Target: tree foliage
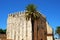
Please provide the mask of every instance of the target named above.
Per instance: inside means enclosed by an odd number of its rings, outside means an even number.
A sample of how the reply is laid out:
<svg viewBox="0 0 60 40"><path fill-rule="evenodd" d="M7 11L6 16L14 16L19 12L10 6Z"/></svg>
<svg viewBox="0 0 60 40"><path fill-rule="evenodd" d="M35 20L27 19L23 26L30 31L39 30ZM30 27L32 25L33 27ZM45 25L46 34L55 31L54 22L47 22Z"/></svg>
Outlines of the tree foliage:
<svg viewBox="0 0 60 40"><path fill-rule="evenodd" d="M27 12L25 13L26 19L27 20L29 20L31 17L32 29L32 35L34 33L34 19L35 21L38 17L39 18L40 15L39 14L36 9L36 6L33 4L29 4L26 8ZM34 35L31 36L35 37L34 36ZM33 38L32 40L34 40Z"/></svg>
<svg viewBox="0 0 60 40"><path fill-rule="evenodd" d="M57 33L60 39L60 27L59 25L56 29L56 35Z"/></svg>
<svg viewBox="0 0 60 40"><path fill-rule="evenodd" d="M29 4L26 8L27 11L31 12L35 12L36 10L36 6L33 4Z"/></svg>
<svg viewBox="0 0 60 40"><path fill-rule="evenodd" d="M37 13L36 6L33 4L29 4L26 8L27 11L25 17L26 15L26 19L29 20L29 18L33 18L31 19L34 20L40 17L40 15L38 11Z"/></svg>
<svg viewBox="0 0 60 40"><path fill-rule="evenodd" d="M5 30L1 29L0 30L0 34L6 34L6 28Z"/></svg>

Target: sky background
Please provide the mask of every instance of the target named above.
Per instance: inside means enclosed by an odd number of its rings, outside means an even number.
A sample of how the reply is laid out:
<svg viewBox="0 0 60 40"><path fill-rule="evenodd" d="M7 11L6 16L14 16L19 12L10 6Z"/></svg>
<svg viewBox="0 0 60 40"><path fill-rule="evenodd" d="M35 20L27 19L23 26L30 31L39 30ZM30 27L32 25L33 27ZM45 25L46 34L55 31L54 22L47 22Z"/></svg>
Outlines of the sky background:
<svg viewBox="0 0 60 40"><path fill-rule="evenodd" d="M24 11L26 6L29 4L35 4L37 7L38 12L39 11L46 16L47 21L48 21L50 26L55 30L57 26L60 26L60 0L0 0L0 28L5 29L6 29L7 25L7 22L8 14L21 11Z"/></svg>

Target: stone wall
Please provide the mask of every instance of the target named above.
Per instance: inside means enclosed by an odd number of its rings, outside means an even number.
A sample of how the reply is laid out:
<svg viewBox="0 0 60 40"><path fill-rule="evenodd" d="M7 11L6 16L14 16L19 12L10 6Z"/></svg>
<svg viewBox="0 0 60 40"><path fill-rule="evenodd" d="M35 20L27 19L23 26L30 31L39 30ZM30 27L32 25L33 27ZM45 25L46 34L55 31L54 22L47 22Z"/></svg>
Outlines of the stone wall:
<svg viewBox="0 0 60 40"><path fill-rule="evenodd" d="M6 34L0 34L0 40L6 40Z"/></svg>
<svg viewBox="0 0 60 40"><path fill-rule="evenodd" d="M46 26L46 19L41 15L39 19L35 20L34 27L34 40L47 40L47 38L46 31L47 33Z"/></svg>
<svg viewBox="0 0 60 40"><path fill-rule="evenodd" d="M47 34L53 34L53 31L50 25L46 22L47 28Z"/></svg>
<svg viewBox="0 0 60 40"><path fill-rule="evenodd" d="M34 27L32 27L31 18L27 21L25 17L25 12L18 12L14 14L10 14L8 15L7 24L7 39L18 40L47 40L47 32L46 19L43 15L40 14L40 19L35 20L34 23ZM32 28L33 28L33 29L32 30ZM34 31L33 32L33 30L34 30Z"/></svg>
<svg viewBox="0 0 60 40"><path fill-rule="evenodd" d="M52 29L46 21L47 29L47 40L54 40L53 31Z"/></svg>
<svg viewBox="0 0 60 40"><path fill-rule="evenodd" d="M31 19L28 21L26 21L25 15L25 11L24 13L19 12L15 14L11 14L8 16L7 23L7 39L18 40L32 40L32 28L31 23Z"/></svg>

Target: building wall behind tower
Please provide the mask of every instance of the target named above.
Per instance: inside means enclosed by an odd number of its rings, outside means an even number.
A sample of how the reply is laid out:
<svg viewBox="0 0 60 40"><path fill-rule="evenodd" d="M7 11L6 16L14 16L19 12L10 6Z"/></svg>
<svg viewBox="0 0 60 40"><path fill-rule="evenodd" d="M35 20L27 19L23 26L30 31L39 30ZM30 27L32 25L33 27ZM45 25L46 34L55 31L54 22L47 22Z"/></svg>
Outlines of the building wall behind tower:
<svg viewBox="0 0 60 40"><path fill-rule="evenodd" d="M46 23L46 19L41 15L39 19L35 20L34 25L34 40L47 40L47 36L46 32L47 34Z"/></svg>

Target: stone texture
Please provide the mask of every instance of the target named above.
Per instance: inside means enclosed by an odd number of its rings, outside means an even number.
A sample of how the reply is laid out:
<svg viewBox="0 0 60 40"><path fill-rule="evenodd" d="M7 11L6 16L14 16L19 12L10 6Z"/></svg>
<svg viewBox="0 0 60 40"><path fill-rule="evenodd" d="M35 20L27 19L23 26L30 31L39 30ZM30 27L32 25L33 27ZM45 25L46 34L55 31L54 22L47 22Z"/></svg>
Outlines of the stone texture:
<svg viewBox="0 0 60 40"><path fill-rule="evenodd" d="M46 21L47 29L47 40L54 40L53 34L53 30L52 29Z"/></svg>
<svg viewBox="0 0 60 40"><path fill-rule="evenodd" d="M7 39L18 40L48 40L48 38L52 38L50 37L52 36L48 37L47 34L52 34L52 29L51 31L50 25L49 27L46 23L46 18L41 14L40 13L40 18L36 20L34 20L34 26L32 28L31 18L27 21L25 17L25 12L18 12L14 14L10 14L8 15L7 24ZM33 30L34 30L34 31L33 32ZM50 32L49 33L49 31L50 31Z"/></svg>
<svg viewBox="0 0 60 40"><path fill-rule="evenodd" d="M32 40L32 28L31 23L31 19L28 21L26 21L25 14L18 12L20 13L15 14L11 14L8 16L7 23L7 39L18 40Z"/></svg>

